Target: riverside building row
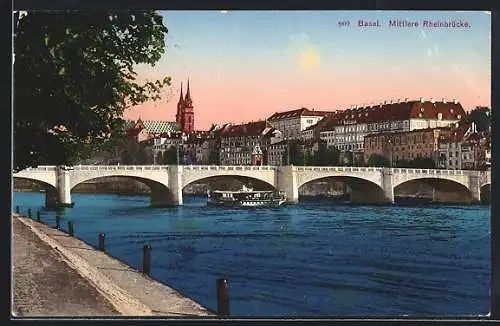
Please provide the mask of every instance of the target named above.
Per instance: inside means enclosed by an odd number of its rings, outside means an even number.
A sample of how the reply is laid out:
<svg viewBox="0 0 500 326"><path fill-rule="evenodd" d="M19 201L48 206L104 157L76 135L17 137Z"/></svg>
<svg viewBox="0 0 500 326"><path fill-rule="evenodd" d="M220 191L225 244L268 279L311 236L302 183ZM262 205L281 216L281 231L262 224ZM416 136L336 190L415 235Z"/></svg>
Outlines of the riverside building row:
<svg viewBox="0 0 500 326"><path fill-rule="evenodd" d="M466 126L458 123L466 114L459 101L433 100L418 100L388 101L374 105L338 110L334 112L310 110L305 108L273 114L265 120L236 125L231 124L215 125L208 131L199 131L183 132L179 124L164 124L162 129L158 127L158 123L138 121L131 130L139 142L147 143L148 154L154 163L159 164L166 151L172 148L179 148L179 158L183 164L206 164L239 165L263 164L276 165L287 164L288 151L291 142L302 144L298 148L305 153L311 155L322 146L333 148L341 152L357 154L365 163L374 154L385 156L396 166L398 162L409 161L418 158L431 158L439 168L457 169L466 168L476 168L490 165L489 135L477 133L474 125Z"/></svg>

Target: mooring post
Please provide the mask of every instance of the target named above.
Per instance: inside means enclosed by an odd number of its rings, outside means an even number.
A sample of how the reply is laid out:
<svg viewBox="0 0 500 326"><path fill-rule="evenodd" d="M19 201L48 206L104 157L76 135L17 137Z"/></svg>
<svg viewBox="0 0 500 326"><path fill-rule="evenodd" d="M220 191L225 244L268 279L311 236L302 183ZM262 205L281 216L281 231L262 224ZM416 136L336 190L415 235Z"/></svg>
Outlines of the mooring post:
<svg viewBox="0 0 500 326"><path fill-rule="evenodd" d="M15 209L17 215L18 213L19 215L20 210L19 205L16 205L16 211Z"/></svg>
<svg viewBox="0 0 500 326"><path fill-rule="evenodd" d="M74 226L73 221L68 221L68 232L70 236L74 236Z"/></svg>
<svg viewBox="0 0 500 326"><path fill-rule="evenodd" d="M58 213L56 216L56 229L59 230L60 230L60 216Z"/></svg>
<svg viewBox="0 0 500 326"><path fill-rule="evenodd" d="M143 273L149 276L150 274L151 255L151 250L152 248L150 244L146 244L148 245L144 245L143 250Z"/></svg>
<svg viewBox="0 0 500 326"><path fill-rule="evenodd" d="M99 250L104 252L105 250L105 243L104 245L105 237L105 233L100 233L99 236Z"/></svg>
<svg viewBox="0 0 500 326"><path fill-rule="evenodd" d="M227 279L218 279L217 282L217 293L218 311L217 311L219 316L229 316L229 304L228 287L228 283Z"/></svg>
<svg viewBox="0 0 500 326"><path fill-rule="evenodd" d="M37 221L40 222L41 222L41 216L40 211L37 211Z"/></svg>
<svg viewBox="0 0 500 326"><path fill-rule="evenodd" d="M32 212L30 207L28 210L28 218L32 218Z"/></svg>

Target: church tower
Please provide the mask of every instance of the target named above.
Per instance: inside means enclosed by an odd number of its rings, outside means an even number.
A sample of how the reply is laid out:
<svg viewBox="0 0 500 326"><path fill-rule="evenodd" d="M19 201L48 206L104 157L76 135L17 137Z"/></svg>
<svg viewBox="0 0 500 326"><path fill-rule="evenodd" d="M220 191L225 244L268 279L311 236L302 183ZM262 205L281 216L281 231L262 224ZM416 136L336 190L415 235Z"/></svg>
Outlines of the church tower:
<svg viewBox="0 0 500 326"><path fill-rule="evenodd" d="M184 99L183 94L182 81L181 84L181 88L180 97L177 106L176 122L182 127L183 126L183 122L182 120L183 114L182 114L184 107Z"/></svg>
<svg viewBox="0 0 500 326"><path fill-rule="evenodd" d="M188 80L186 96L183 102L183 108L181 117L182 123L182 131L188 134L193 132L194 130L194 109L192 104L192 100L190 94L190 87L189 78ZM182 97L182 92L181 95Z"/></svg>

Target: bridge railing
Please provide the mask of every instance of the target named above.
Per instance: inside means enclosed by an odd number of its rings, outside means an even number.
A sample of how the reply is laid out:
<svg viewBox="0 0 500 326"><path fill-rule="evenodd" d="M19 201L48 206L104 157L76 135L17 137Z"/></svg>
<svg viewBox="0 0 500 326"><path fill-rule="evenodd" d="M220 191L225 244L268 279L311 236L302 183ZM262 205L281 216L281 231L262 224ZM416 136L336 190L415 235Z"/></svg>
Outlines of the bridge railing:
<svg viewBox="0 0 500 326"><path fill-rule="evenodd" d="M331 166L297 166L296 169L298 171L324 171L345 172L370 172L381 171L382 169L383 168L375 167L353 167Z"/></svg>
<svg viewBox="0 0 500 326"><path fill-rule="evenodd" d="M278 169L278 166L259 166L243 165L231 166L209 165L184 165L182 170L204 171L202 170L209 171L273 171Z"/></svg>
<svg viewBox="0 0 500 326"><path fill-rule="evenodd" d="M168 170L170 166L166 165L78 165L76 166L72 166L73 170L90 171L100 171L105 170L103 171L116 170L124 171L139 170L147 171L156 170Z"/></svg>
<svg viewBox="0 0 500 326"><path fill-rule="evenodd" d="M36 167L29 167L23 170L22 170L18 172L25 171L35 172L44 171L54 171L58 168L55 166L38 166Z"/></svg>

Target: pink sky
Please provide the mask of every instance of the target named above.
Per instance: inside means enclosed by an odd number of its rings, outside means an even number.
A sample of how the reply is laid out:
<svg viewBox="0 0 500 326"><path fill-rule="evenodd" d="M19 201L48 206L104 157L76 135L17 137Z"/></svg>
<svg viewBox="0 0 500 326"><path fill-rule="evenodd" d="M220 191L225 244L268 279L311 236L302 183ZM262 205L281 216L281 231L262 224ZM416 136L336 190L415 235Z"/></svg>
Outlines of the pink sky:
<svg viewBox="0 0 500 326"><path fill-rule="evenodd" d="M457 98L466 110L479 105L489 105L490 99L489 85L474 75L461 77L469 82L449 83L450 75L432 79L425 74L415 73L412 77L417 80L430 80L426 83L415 83L410 79L399 82L378 82L379 74L366 74L347 74L334 81L280 76L271 76L260 74L224 74L212 76L205 76L201 74L195 78L191 77L191 95L193 100L195 115L195 125L197 129L205 130L213 123L231 122L236 123L263 119L277 112L305 107L318 110L332 111L346 108L351 105L360 105L380 102L386 100L408 99L433 98L440 101L444 96L448 101ZM144 120L175 120L176 107L179 96L180 80L174 78L172 90L166 91L174 95L166 96L160 101L146 103L126 111L125 117L134 120L140 117ZM386 73L385 79L398 78Z"/></svg>
<svg viewBox="0 0 500 326"><path fill-rule="evenodd" d="M462 13L459 19L466 19L473 27L468 30L392 30L385 28L367 31L357 29L341 30L335 27L335 13L321 12L310 14L280 12L242 12L221 14L216 12L163 12L164 22L169 30L166 41L168 50L155 67L140 66L137 70L141 78L160 79L167 75L172 77L172 85L165 90L162 100L142 104L125 112L125 118L133 119L174 121L181 80L185 83L190 76L196 130L207 130L212 123L232 122L237 123L267 118L274 113L304 107L328 111L347 108L351 105L360 105L407 98L416 100L420 97L451 100L456 98L467 111L477 106L490 106L490 16L484 13ZM416 20L423 14L402 12L400 19L412 14ZM371 15L383 21L381 14L371 12L363 15ZM399 13L391 12L391 19ZM257 22L264 28L255 28ZM447 13L454 19L453 13Z"/></svg>

